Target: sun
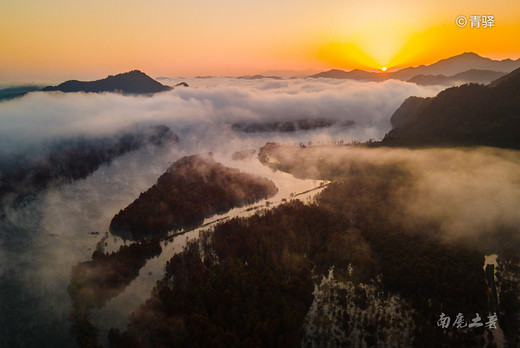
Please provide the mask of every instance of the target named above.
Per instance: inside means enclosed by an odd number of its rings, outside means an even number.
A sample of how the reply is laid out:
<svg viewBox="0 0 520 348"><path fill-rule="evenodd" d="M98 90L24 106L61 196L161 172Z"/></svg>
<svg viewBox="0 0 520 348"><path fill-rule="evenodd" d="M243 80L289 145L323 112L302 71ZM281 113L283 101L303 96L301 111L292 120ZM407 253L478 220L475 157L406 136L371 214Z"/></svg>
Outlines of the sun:
<svg viewBox="0 0 520 348"><path fill-rule="evenodd" d="M381 69L384 73L387 69L386 67L382 67Z"/></svg>

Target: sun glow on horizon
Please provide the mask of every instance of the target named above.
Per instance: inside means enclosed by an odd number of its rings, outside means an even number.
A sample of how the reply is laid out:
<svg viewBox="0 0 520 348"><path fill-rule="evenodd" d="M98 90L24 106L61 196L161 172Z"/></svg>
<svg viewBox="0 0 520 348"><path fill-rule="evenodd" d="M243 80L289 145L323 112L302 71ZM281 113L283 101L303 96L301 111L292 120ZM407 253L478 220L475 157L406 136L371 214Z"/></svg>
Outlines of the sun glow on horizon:
<svg viewBox="0 0 520 348"><path fill-rule="evenodd" d="M374 69L379 70L384 66L396 66L407 62L396 59L411 39L416 31L411 25L395 19L388 19L376 17L354 28L345 28L341 36L337 35L334 39L337 41L324 45L318 50L318 58L324 61L332 64L340 68ZM347 37L349 41L342 41Z"/></svg>
<svg viewBox="0 0 520 348"><path fill-rule="evenodd" d="M484 0L438 1L434 3L373 0L352 3L338 0L332 0L328 7L311 0L279 2L268 0L260 2L245 2L237 0L224 0L226 6L207 0L179 3L160 0L153 6L146 6L142 1L134 0L106 2L85 2L27 0L0 2L0 46L3 50L0 56L0 82L23 80L39 80L92 79L99 76L137 69L143 70L152 76L243 75L259 73L266 70L289 70L366 69L380 72L383 66L389 70L434 63L439 60L467 52L473 52L491 59L520 59L520 24L517 19L520 8L520 2L497 0L492 3ZM454 23L457 15L470 15L487 14L496 16L496 25L490 29L460 28Z"/></svg>
<svg viewBox="0 0 520 348"><path fill-rule="evenodd" d="M384 73L385 71L386 73L387 69L386 67L382 67L381 69Z"/></svg>

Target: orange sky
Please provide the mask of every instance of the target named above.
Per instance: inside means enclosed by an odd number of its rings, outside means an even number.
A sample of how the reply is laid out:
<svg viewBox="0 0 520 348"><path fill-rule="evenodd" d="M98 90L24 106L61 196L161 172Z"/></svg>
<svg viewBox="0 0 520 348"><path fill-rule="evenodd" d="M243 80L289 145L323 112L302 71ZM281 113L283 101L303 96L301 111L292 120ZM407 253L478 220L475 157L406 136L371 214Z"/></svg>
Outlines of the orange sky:
<svg viewBox="0 0 520 348"><path fill-rule="evenodd" d="M402 0L398 1L304 0L192 0L188 1L172 0L0 0L0 84L15 81L60 81L66 79L91 79L139 68L152 76L234 75L259 73L266 70L281 69L323 69L338 68L347 70L355 68L376 69L386 66L390 68L431 63L443 58L470 51L495 59L520 58L520 1L440 0L427 4L417 1ZM454 19L460 15L494 15L495 27L486 29L458 28Z"/></svg>

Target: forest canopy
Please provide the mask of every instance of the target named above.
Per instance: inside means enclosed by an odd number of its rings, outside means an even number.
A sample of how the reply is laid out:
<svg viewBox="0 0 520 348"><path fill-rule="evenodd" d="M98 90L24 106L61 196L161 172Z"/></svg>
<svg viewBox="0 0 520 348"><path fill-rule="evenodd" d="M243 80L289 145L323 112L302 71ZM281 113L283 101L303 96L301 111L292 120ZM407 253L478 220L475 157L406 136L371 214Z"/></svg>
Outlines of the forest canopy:
<svg viewBox="0 0 520 348"><path fill-rule="evenodd" d="M144 236L165 235L168 231L201 224L204 219L213 215L226 212L232 208L250 204L274 195L278 190L272 181L255 175L243 173L236 169L228 168L217 162L209 155L194 155L184 157L172 164L151 188L141 194L135 201L115 215L111 222L110 227L112 232L130 239L138 239Z"/></svg>

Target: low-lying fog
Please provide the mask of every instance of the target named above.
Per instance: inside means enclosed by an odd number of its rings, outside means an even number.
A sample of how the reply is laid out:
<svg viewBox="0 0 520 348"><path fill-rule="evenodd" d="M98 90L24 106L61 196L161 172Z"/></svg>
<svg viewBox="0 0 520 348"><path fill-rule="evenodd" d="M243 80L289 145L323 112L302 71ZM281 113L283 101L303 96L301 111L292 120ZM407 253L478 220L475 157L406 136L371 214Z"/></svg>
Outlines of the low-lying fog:
<svg viewBox="0 0 520 348"><path fill-rule="evenodd" d="M0 342L16 342L26 346L70 346L75 344L69 328L70 301L67 294L71 265L88 260L106 230L113 215L133 201L140 193L150 187L172 162L185 155L213 151L216 160L229 166L267 176L280 187L279 199L293 192L301 192L316 186L319 182L298 180L282 173L272 173L256 161L256 156L242 162L229 159L236 150L256 149L268 141L286 143L343 141L381 139L390 129L390 116L408 96L434 96L439 90L398 81L371 83L337 80L243 80L224 78L184 80L192 87L177 87L172 91L148 97L111 94L57 93L31 93L22 98L0 103L0 156L27 154L35 156L46 151L46 145L51 139L81 136L91 137L114 134L135 124L165 124L180 137L180 143L165 149L146 148L125 155L100 168L86 179L45 190L25 206L6 209L6 216L0 223ZM404 161L418 168L421 174L418 189L421 194L410 211L419 217L446 219L447 230L458 230L456 215L446 215L447 210L460 213L468 222L473 215L481 216L473 222L476 232L482 226L505 217L512 223L518 223L518 216L512 209L519 206L519 159L516 153L485 150L481 155L478 150L471 152L455 150L451 153L436 150L399 152L379 150L365 157ZM290 133L240 133L231 128L231 123L249 121L286 121L306 118L328 118L354 121L356 126L349 128L336 127ZM115 249L120 242L109 236L108 248ZM163 270L161 265L154 273L159 278ZM356 150L356 156L364 157L363 150ZM173 85L180 80L161 81Z"/></svg>
<svg viewBox="0 0 520 348"><path fill-rule="evenodd" d="M78 135L95 136L110 134L138 123L166 124L181 137L183 147L193 152L217 148L234 150L239 146L253 144L253 141L276 140L277 136L272 134L249 135L245 140L243 134L236 134L229 129L233 122L262 121L283 121L310 118L323 118L355 121L357 126L338 133L338 129L330 129L314 134L296 137L297 141L341 136L345 141L381 138L390 128L389 117L407 97L412 95L431 96L437 93L438 89L392 80L379 83L321 79L291 80L245 80L220 78L187 80L196 87L177 87L170 92L161 93L153 96L126 96L108 93L98 94L72 93L67 94L42 92L31 93L22 98L0 103L0 148L3 153L20 152L33 144L32 150L49 138L74 136Z"/></svg>

